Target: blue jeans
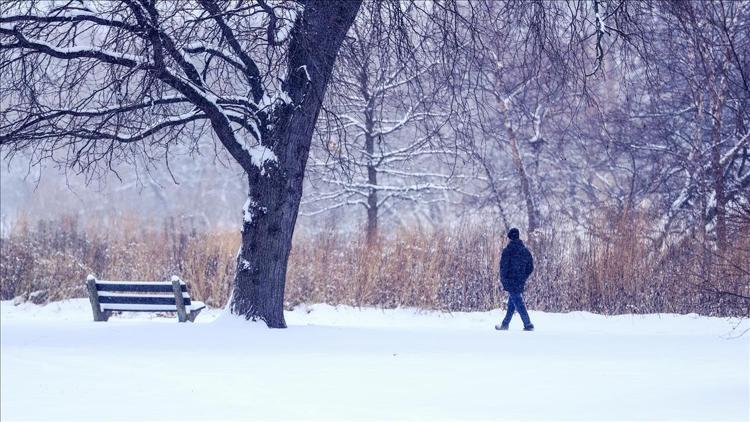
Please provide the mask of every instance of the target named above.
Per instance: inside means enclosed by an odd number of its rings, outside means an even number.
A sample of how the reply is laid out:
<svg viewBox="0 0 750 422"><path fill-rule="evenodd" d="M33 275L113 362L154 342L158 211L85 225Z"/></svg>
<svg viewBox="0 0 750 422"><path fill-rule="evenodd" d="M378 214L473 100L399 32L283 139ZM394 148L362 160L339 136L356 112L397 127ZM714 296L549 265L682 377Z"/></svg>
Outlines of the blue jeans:
<svg viewBox="0 0 750 422"><path fill-rule="evenodd" d="M509 296L507 310L505 317L502 322L503 325L508 325L510 322L515 311L519 311L518 312L521 318L525 328L532 325L527 311L524 303L523 298L521 293L510 293L509 291Z"/></svg>

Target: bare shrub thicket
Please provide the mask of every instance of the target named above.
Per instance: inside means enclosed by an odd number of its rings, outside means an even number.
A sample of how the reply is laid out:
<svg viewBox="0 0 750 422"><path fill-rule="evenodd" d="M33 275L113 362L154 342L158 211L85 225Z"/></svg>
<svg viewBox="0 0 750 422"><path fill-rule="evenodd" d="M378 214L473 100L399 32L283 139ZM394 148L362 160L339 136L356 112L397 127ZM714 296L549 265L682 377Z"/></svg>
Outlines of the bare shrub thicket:
<svg viewBox="0 0 750 422"><path fill-rule="evenodd" d="M536 257L536 270L527 288L527 303L531 309L558 312L582 310L605 314L674 312L724 316L748 316L750 312L750 228L745 220L736 220L734 246L728 254L720 255L697 240L689 237L661 251L654 250L649 235L647 214L612 212L601 213L602 228L573 235L552 230L542 231L531 247ZM500 307L507 296L498 289L497 274L498 255L506 240L497 227L465 224L459 228L434 231L397 230L369 247L364 237L348 236L334 230L296 237L290 263L286 299L287 309L302 303L346 304L355 306L408 307L454 311L485 310ZM188 281L195 296L213 306L222 306L228 301L240 231L198 231L169 219L156 231L134 218L121 221L115 226L87 225L68 217L32 224L20 221L3 237L0 270L3 300L38 290L48 290L50 300L85 296L83 281L88 272L105 279L160 280L177 273Z"/></svg>
<svg viewBox="0 0 750 422"><path fill-rule="evenodd" d="M103 224L84 224L73 217L62 217L54 220L43 220L32 224L22 218L1 240L2 260L0 264L0 277L2 281L2 299L8 299L37 290L48 290L50 300L85 296L84 280L87 274L94 274L103 279L120 280L168 280L172 274L178 274L189 281L194 293L215 306L225 303L235 270L232 257L236 254L239 232L198 232L169 219L163 222L160 229L143 229L144 221L136 218L123 218L116 225L107 227ZM234 249L234 254L227 252Z"/></svg>

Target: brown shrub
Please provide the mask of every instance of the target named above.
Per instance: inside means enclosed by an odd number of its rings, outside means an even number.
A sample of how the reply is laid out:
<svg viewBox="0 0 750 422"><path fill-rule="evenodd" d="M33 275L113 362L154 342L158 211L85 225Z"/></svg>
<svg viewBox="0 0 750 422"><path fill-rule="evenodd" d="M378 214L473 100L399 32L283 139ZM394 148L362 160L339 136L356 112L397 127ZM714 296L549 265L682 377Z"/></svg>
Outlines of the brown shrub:
<svg viewBox="0 0 750 422"><path fill-rule="evenodd" d="M530 309L558 312L583 310L606 314L671 312L743 317L749 315L750 277L750 229L741 221L731 248L721 253L690 237L662 251L655 251L648 236L648 216L635 213L602 214L600 228L574 236L551 229L539 233L530 244L537 266L527 288L526 299ZM379 243L369 247L361 237L328 231L296 236L287 275L286 306L319 302L357 306L414 307L452 311L486 310L499 307L505 298L497 282L498 256L506 238L495 227L463 225L458 228L428 232L415 229L400 230L383 237ZM85 296L83 281L89 272L103 279L142 280L164 280L174 273L188 281L194 296L212 306L223 306L229 296L240 236L237 230L200 231L171 219L158 223L126 217L115 224L83 224L70 216L54 220L32 223L21 218L0 242L0 295L4 300L39 289L48 290L50 300Z"/></svg>

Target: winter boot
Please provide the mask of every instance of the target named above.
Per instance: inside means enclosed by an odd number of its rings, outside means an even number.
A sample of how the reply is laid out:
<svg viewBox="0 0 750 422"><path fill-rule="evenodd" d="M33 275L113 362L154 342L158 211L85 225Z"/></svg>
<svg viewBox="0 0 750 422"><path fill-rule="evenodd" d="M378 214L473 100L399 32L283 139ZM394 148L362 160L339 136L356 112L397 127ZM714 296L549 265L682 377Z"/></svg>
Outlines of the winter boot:
<svg viewBox="0 0 750 422"><path fill-rule="evenodd" d="M495 325L495 329L498 330L508 330L509 326L508 324L497 324L499 325Z"/></svg>
<svg viewBox="0 0 750 422"><path fill-rule="evenodd" d="M534 325L532 324L527 325L529 326L525 326L523 330L526 331L534 331Z"/></svg>

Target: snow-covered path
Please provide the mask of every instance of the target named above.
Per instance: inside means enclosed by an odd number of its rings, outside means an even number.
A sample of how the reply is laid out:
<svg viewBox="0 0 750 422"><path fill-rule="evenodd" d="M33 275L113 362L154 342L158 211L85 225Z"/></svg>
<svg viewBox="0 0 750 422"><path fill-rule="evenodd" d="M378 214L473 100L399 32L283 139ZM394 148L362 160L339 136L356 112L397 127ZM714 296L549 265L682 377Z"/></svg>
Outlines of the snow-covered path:
<svg viewBox="0 0 750 422"><path fill-rule="evenodd" d="M81 299L39 306L1 302L1 420L228 420L377 420L536 419L571 420L594 419L748 420L750 335L735 337L748 327L747 321L733 331L736 321L692 316L663 315L606 317L584 313L560 314L531 313L537 332L520 332L520 321L513 321L510 332L496 332L493 327L501 312L443 314L402 309L387 311L316 305L287 313L288 330L268 330L213 310L200 315L196 324L178 324L172 318L114 317L107 323L92 323L87 300Z"/></svg>

